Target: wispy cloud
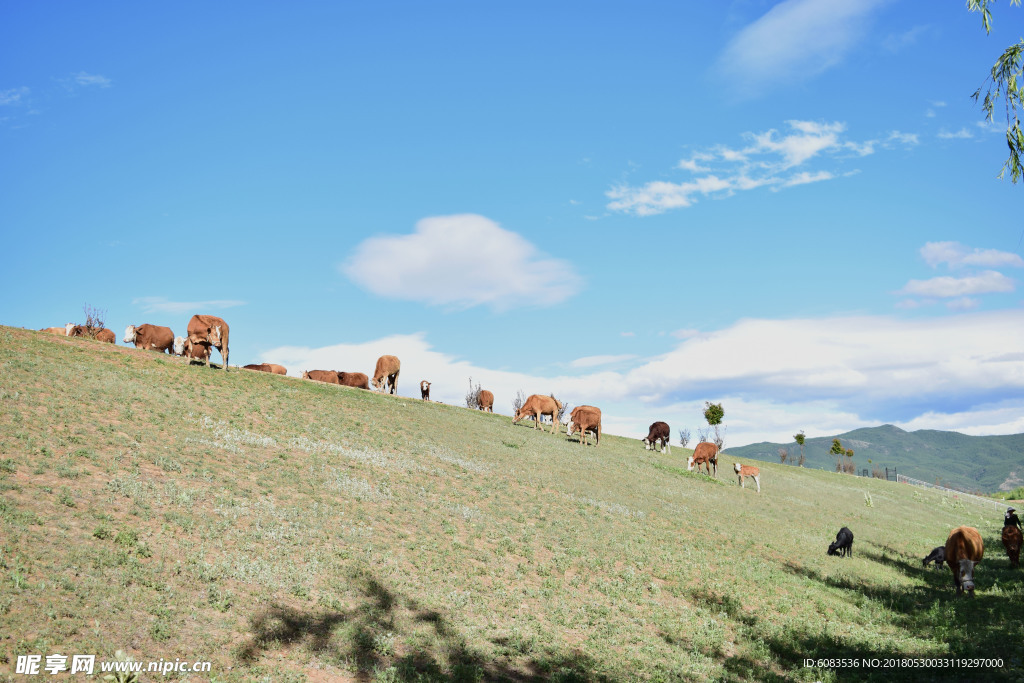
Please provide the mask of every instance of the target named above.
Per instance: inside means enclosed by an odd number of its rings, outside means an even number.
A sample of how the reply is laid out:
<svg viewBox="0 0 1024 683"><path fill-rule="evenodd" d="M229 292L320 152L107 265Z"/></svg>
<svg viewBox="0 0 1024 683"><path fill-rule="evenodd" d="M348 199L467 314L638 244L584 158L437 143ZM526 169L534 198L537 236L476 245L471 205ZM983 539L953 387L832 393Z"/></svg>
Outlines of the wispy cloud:
<svg viewBox="0 0 1024 683"><path fill-rule="evenodd" d="M0 106L16 106L24 104L29 93L29 88L25 87L20 87L0 91Z"/></svg>
<svg viewBox="0 0 1024 683"><path fill-rule="evenodd" d="M737 148L720 145L696 152L676 164L676 170L688 172L695 177L677 182L659 180L636 186L621 183L607 191L606 196L611 200L607 206L611 210L645 216L691 206L702 197L721 198L731 196L737 192L768 186L775 190L829 180L838 177L837 173L827 169L797 170L822 157L863 157L874 153L877 146L905 145L916 144L917 137L893 132L886 141L871 140L857 141L845 137L845 123L789 120L784 134L774 129L763 132L743 134L748 144Z"/></svg>
<svg viewBox="0 0 1024 683"><path fill-rule="evenodd" d="M959 278L950 276L937 277L926 280L911 280L897 293L907 295L940 298L960 297L992 293L1014 292L1014 280L996 271L989 270L976 275Z"/></svg>
<svg viewBox="0 0 1024 683"><path fill-rule="evenodd" d="M84 71L81 71L59 80L60 82L67 90L75 90L83 88L95 87L100 88L108 88L112 86L112 80L104 76L96 74L90 74Z"/></svg>
<svg viewBox="0 0 1024 683"><path fill-rule="evenodd" d="M356 284L379 296L461 308L486 305L498 311L525 306L549 306L559 303L576 294L582 288L582 281L570 262L543 256L535 246L518 234L504 229L486 217L470 214L426 218L418 222L412 234L373 237L361 243L339 269Z"/></svg>
<svg viewBox="0 0 1024 683"><path fill-rule="evenodd" d="M717 71L746 96L755 96L780 84L810 79L841 63L867 32L874 13L886 0L847 0L840 2L829 0L786 0L777 4L763 16L743 29L731 40L718 60Z"/></svg>
<svg viewBox="0 0 1024 683"><path fill-rule="evenodd" d="M933 268L945 263L949 268L956 268L966 266L973 266L994 268L1003 267L1024 267L1024 260L1019 254L991 249L970 248L958 242L952 241L930 242L920 249L921 255L929 266Z"/></svg>
<svg viewBox="0 0 1024 683"><path fill-rule="evenodd" d="M218 310L245 305L246 302L237 300L213 300L184 302L180 301L171 301L163 297L141 297L132 299L132 304L140 307L142 312L149 313L155 312L177 314L191 313L196 314L202 313L208 310Z"/></svg>
<svg viewBox="0 0 1024 683"><path fill-rule="evenodd" d="M961 128L960 130L953 132L943 129L936 135L941 139L970 139L974 137L973 133L966 128Z"/></svg>

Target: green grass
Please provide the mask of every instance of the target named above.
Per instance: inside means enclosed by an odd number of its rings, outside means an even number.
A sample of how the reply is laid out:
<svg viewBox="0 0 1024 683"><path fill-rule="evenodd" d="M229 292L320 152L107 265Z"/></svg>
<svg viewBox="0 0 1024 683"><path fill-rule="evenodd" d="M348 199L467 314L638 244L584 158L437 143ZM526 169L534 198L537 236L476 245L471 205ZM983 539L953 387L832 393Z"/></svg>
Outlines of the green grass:
<svg viewBox="0 0 1024 683"><path fill-rule="evenodd" d="M605 435L598 449L520 425L503 416L252 372L208 370L148 352L0 327L0 675L12 677L17 654L86 653L112 659L122 649L137 660L211 659L215 681L285 680L464 681L489 680L847 680L846 670L803 668L804 658L1002 657L1007 667L985 671L985 680L1018 680L1024 654L1020 621L1024 600L1020 570L1011 570L997 538L1002 517L903 485L762 462L762 494L737 486L726 454L717 479L685 471L689 449L675 448L671 456L645 451L639 441ZM960 523L979 527L987 546L975 600L954 598L949 572L921 568L920 559ZM962 670L859 670L857 680L961 679ZM844 524L856 534L852 559L828 557L824 551Z"/></svg>

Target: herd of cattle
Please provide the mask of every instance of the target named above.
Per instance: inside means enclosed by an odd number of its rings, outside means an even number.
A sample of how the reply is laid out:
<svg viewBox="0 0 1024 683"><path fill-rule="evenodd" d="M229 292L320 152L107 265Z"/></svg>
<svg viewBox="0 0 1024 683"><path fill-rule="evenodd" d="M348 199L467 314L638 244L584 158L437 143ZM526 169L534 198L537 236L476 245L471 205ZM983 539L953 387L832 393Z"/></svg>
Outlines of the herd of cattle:
<svg viewBox="0 0 1024 683"><path fill-rule="evenodd" d="M210 315L195 315L189 320L186 337L176 337L170 328L148 324L126 326L123 343L133 343L137 348L169 353L210 365L211 349L216 348L221 352L223 369L228 370L229 327L223 319ZM977 528L961 526L950 533L945 545L934 548L923 561L924 566L932 561L936 566L949 565L958 596L966 590L973 597L975 588L973 570L983 557L983 543ZM401 365L397 356L385 355L378 359L372 379L364 373L327 370L309 370L302 373L303 379L369 390L371 385L379 391L396 394ZM514 413L512 425L523 419L534 419L534 429L541 429L542 417L551 416L551 434L557 433L563 404L553 396L535 394L528 397ZM579 405L572 410L567 425L567 437L578 432L580 445L588 446L587 433L594 434L596 447L601 437L601 410L595 406ZM714 443L700 442L689 457L687 470L700 472L703 465L709 475L717 478L719 447ZM64 327L45 328L41 331L63 336L90 337L102 342L116 343L116 335L110 330L67 323ZM650 424L648 435L641 440L647 450L659 448L661 453L671 453L669 424L660 421ZM1018 567L1022 540L1020 525L1007 523L1003 528L1002 540L1012 567ZM844 525L828 548L827 555L852 556L853 532ZM741 488L745 478L752 479L760 493L759 468L738 463L733 466ZM477 409L493 413L494 395L490 390L479 390L476 395ZM244 369L287 375L287 369L277 363L245 364ZM429 401L430 382L424 380L420 382L421 398Z"/></svg>

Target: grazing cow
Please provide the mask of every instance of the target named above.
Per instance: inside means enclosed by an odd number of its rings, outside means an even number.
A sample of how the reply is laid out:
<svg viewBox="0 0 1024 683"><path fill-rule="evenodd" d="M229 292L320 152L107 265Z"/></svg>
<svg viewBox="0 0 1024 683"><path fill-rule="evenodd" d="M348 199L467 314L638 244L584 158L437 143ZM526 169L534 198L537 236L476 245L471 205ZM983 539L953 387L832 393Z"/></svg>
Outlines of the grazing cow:
<svg viewBox="0 0 1024 683"><path fill-rule="evenodd" d="M759 468L754 466L741 465L740 463L734 463L734 470L738 476L738 480L741 488L745 488L744 483L744 477L752 478L756 484L757 492L760 493L759 472ZM717 463L716 465L715 471L717 477Z"/></svg>
<svg viewBox="0 0 1024 683"><path fill-rule="evenodd" d="M852 546L854 537L850 528L843 526L837 534L836 541L829 545L827 553L830 556L852 556Z"/></svg>
<svg viewBox="0 0 1024 683"><path fill-rule="evenodd" d="M390 355L383 355L378 359L373 378L373 386L378 390L383 391L387 390L391 394L397 394L397 381L400 371L400 361L396 356Z"/></svg>
<svg viewBox="0 0 1024 683"><path fill-rule="evenodd" d="M421 392L421 400L429 400L429 395L430 387L431 383L423 379L420 384Z"/></svg>
<svg viewBox="0 0 1024 683"><path fill-rule="evenodd" d="M368 376L364 373L358 372L337 372L339 385L369 390L370 389Z"/></svg>
<svg viewBox="0 0 1024 683"><path fill-rule="evenodd" d="M202 344L194 344L186 337L175 337L173 348L174 355L181 356L187 358L189 362L196 361L203 362L208 364L210 356L210 346Z"/></svg>
<svg viewBox="0 0 1024 683"><path fill-rule="evenodd" d="M595 446L599 445L601 430L601 409L591 406L580 405L573 409L570 419L568 422L567 437L572 435L577 430L580 434L580 445L586 445L586 434L588 431L595 434L596 438L595 442Z"/></svg>
<svg viewBox="0 0 1024 683"><path fill-rule="evenodd" d="M195 345L204 345L217 348L222 355L223 369L228 371L229 343L229 327L223 319L217 316L196 314L188 322L187 333L188 339ZM206 355L208 366L210 355L209 351Z"/></svg>
<svg viewBox="0 0 1024 683"><path fill-rule="evenodd" d="M485 412L493 412L494 394L488 390L479 390L477 397L478 409Z"/></svg>
<svg viewBox="0 0 1024 683"><path fill-rule="evenodd" d="M320 370L311 370L303 372L302 379L306 379L333 384L340 384L339 379L338 372L334 371Z"/></svg>
<svg viewBox="0 0 1024 683"><path fill-rule="evenodd" d="M1002 541L1007 553L1012 568L1019 568L1019 560L1022 542L1022 533L1020 529L1014 526L1004 526L1002 533Z"/></svg>
<svg viewBox="0 0 1024 683"><path fill-rule="evenodd" d="M975 527L960 526L951 531L945 546L945 560L953 573L953 581L958 596L966 590L973 598L975 587L973 572L974 568L983 558L983 540Z"/></svg>
<svg viewBox="0 0 1024 683"><path fill-rule="evenodd" d="M645 446L645 450L654 450L657 441L661 440L661 452L665 454L666 450L670 455L671 451L670 439L671 433L669 424L659 421L651 424L649 428L649 435L642 440Z"/></svg>
<svg viewBox="0 0 1024 683"><path fill-rule="evenodd" d="M699 473L702 464L707 468L708 475L712 476L712 467L714 472L714 476L717 477L717 468L718 448L716 444L709 442L700 442L696 447L693 453L689 458L687 467L688 471L693 471L695 467Z"/></svg>
<svg viewBox="0 0 1024 683"><path fill-rule="evenodd" d="M543 415L552 415L552 428L551 433L554 434L559 426L558 413L562 408L562 403L552 396L535 395L531 395L515 413L512 423L514 425L520 420L528 416L533 416L535 419L535 429L540 429L541 419Z"/></svg>
<svg viewBox="0 0 1024 683"><path fill-rule="evenodd" d="M942 567L945 561L945 550L944 546L938 546L933 549L926 558L922 559L922 565L926 567L929 562L933 562L933 566Z"/></svg>
<svg viewBox="0 0 1024 683"><path fill-rule="evenodd" d="M116 335L113 331L106 328L101 328L97 330L80 325L72 325L67 336L92 338L98 341L115 344L116 342Z"/></svg>
<svg viewBox="0 0 1024 683"><path fill-rule="evenodd" d="M167 327L144 324L139 326L127 325L123 343L134 343L137 349L155 350L161 353L165 352L172 353L174 342L174 335L171 329Z"/></svg>
<svg viewBox="0 0 1024 683"><path fill-rule="evenodd" d="M56 335L63 336L67 336L67 331L66 327L51 327L49 328L44 328L40 329L40 331Z"/></svg>

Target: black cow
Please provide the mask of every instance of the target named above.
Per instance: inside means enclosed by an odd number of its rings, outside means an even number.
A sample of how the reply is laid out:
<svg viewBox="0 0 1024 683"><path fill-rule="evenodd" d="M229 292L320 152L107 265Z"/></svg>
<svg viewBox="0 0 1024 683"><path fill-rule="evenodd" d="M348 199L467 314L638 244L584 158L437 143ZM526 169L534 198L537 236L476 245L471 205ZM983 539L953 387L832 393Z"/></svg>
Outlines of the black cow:
<svg viewBox="0 0 1024 683"><path fill-rule="evenodd" d="M929 562L933 562L935 566L942 567L945 561L945 550L944 546L938 546L933 549L926 558L922 559L922 563L925 567Z"/></svg>
<svg viewBox="0 0 1024 683"><path fill-rule="evenodd" d="M831 556L837 555L842 556L852 556L852 545L854 538L851 530L844 525L837 534L836 541L830 544L828 550L827 554Z"/></svg>

